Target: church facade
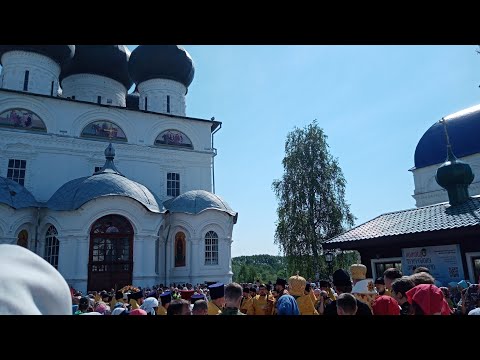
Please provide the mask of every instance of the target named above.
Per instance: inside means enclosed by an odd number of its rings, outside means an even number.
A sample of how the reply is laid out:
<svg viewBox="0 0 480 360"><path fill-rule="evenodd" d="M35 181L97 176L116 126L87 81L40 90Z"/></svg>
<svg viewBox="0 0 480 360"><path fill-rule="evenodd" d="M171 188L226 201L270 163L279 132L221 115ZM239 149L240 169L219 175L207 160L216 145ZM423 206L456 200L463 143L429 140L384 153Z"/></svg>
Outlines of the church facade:
<svg viewBox="0 0 480 360"><path fill-rule="evenodd" d="M0 45L2 69L0 76L0 242L23 246L40 255L56 267L70 285L82 291L107 289L132 284L139 286L185 282L194 284L209 281L231 282L231 248L233 227L237 220L237 215L222 198L212 193L212 166L216 152L212 145L213 134L220 128L220 122L186 116L186 94L194 75L194 63L186 50L176 46L139 46L131 54L124 45ZM127 92L134 82L136 86L133 94Z"/></svg>

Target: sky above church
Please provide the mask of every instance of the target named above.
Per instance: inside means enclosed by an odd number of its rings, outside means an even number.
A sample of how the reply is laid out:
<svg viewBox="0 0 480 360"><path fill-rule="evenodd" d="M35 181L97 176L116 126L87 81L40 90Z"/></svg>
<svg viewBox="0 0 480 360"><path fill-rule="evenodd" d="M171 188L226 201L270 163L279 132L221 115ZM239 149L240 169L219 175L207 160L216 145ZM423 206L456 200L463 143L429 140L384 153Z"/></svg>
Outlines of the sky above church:
<svg viewBox="0 0 480 360"><path fill-rule="evenodd" d="M359 225L383 213L415 207L413 175L409 170L414 166L414 153L416 145L425 131L443 116L480 103L480 57L475 46L218 46L184 45L195 62L195 77L187 95L187 115L207 119L214 117L223 123L221 130L215 134L214 145L218 150L215 165L216 194L224 198L239 215L233 234L232 256L263 254L279 255L279 248L274 242L277 202L271 186L274 179L281 178L283 171L282 162L286 135L296 127L302 127L316 119L327 135L331 154L338 158L347 182L346 198ZM137 45L127 45L132 51Z"/></svg>

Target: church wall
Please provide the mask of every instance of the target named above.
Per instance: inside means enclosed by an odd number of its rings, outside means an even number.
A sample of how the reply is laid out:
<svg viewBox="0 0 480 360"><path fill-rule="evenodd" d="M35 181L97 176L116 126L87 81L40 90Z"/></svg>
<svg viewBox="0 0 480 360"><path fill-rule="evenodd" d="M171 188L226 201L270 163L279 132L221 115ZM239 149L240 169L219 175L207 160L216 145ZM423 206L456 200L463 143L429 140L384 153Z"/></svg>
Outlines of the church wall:
<svg viewBox="0 0 480 360"><path fill-rule="evenodd" d="M45 235L49 225L54 225L58 232L59 247L60 251L58 265L58 269L69 285L82 291L87 290L90 237L90 230L93 223L100 218L106 215L115 214L123 216L129 220L134 230L133 253L133 283L138 286L150 286L157 283L158 277L155 270L156 255L154 249L159 230L164 218L162 214L151 213L135 200L124 197L113 196L99 198L88 202L79 209L71 212L46 210L40 223L41 245L39 249L39 255L43 256L43 251L45 244Z"/></svg>
<svg viewBox="0 0 480 360"><path fill-rule="evenodd" d="M171 227L167 243L167 252L171 260L167 265L167 277L165 281L168 284L173 282L178 283L188 282L193 284L202 283L206 281L219 281L227 283L231 282L233 274L231 270L231 249L233 225L233 219L229 214L214 210L207 210L199 214L194 215L179 213L171 214L169 221ZM205 265L205 234L209 231L215 231L218 236L218 265ZM187 250L186 257L186 267L174 267L175 248L174 250L175 236L178 231L183 231L186 235Z"/></svg>
<svg viewBox="0 0 480 360"><path fill-rule="evenodd" d="M124 85L117 81L107 77L93 74L75 74L67 77L62 81L62 96L65 98L74 98L76 100L86 101L94 103L98 103L98 98L100 95L100 103L105 104L124 107L126 106L126 98L127 90Z"/></svg>
<svg viewBox="0 0 480 360"><path fill-rule="evenodd" d="M186 105L185 96L187 89L184 85L176 81L165 79L152 79L138 84L138 88L140 96L140 109L156 112L169 113L176 115L185 116L186 114ZM145 100L147 97L147 110L145 107Z"/></svg>
<svg viewBox="0 0 480 360"><path fill-rule="evenodd" d="M54 84L53 91L53 95L56 96L58 92L59 86L58 80L60 72L60 66L53 60L46 56L32 52L20 51L9 51L2 56L2 64L3 66L0 87L20 91L24 91L25 76L25 72L29 71L27 92L33 93L51 95L52 89L52 81Z"/></svg>
<svg viewBox="0 0 480 360"><path fill-rule="evenodd" d="M19 234L22 230L26 230L28 235L28 248L34 252L35 247L35 234L36 214L37 210L34 208L14 209L9 206L4 204L0 204L0 244L17 244Z"/></svg>
<svg viewBox="0 0 480 360"><path fill-rule="evenodd" d="M47 98L36 98L27 95L7 93L0 90L0 113L13 108L21 108L33 111L42 119L47 128L47 133L31 132L0 127L0 176L6 176L8 159L17 158L27 160L25 187L40 201L47 201L60 186L73 179L93 174L95 166L101 166L105 163L104 152L109 139L88 139L80 137L83 129L90 123L97 120L108 120L114 122L125 132L128 143L114 142L116 153L115 163L118 169L127 177L148 187L162 199L167 199L167 172L176 172L180 174L180 193L196 189L211 191L211 123L113 108ZM175 129L184 133L192 142L193 150L166 146L162 147L153 145L157 136L162 132L169 129ZM41 182L36 179L46 179Z"/></svg>
<svg viewBox="0 0 480 360"><path fill-rule="evenodd" d="M421 207L444 202L448 202L448 195L446 191L438 185L435 179L436 171L441 164L437 164L419 169L412 170L414 178L415 188L413 197L416 201L416 206ZM469 196L480 195L480 154L476 154L468 156L459 159L469 164L470 165L475 176L473 183L469 187Z"/></svg>

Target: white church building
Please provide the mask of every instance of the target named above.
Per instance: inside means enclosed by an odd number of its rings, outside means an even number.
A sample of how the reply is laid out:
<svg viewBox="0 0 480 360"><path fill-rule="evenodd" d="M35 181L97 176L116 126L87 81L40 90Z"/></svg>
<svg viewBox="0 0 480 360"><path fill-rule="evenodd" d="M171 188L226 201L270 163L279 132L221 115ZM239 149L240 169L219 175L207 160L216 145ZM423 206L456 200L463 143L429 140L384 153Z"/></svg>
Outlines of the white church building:
<svg viewBox="0 0 480 360"><path fill-rule="evenodd" d="M139 46L131 53L122 45L1 45L0 50L2 69L0 76L0 243L19 244L38 254L55 266L71 286L82 291L108 289L131 284L144 287L156 284L217 282L230 282L232 278L231 263L232 230L238 216L222 198L212 193L214 150L213 135L221 126L221 122L186 116L186 94L194 76L194 64L189 54L179 46ZM127 94L134 82L136 86L134 93Z"/></svg>

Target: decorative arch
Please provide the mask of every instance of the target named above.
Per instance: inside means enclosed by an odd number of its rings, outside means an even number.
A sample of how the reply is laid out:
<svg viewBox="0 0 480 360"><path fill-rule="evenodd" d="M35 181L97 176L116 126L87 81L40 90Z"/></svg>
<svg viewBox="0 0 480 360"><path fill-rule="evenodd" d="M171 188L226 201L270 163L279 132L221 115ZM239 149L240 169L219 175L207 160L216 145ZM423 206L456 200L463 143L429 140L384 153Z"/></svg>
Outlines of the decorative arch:
<svg viewBox="0 0 480 360"><path fill-rule="evenodd" d="M12 109L26 109L32 112L38 116L46 126L47 130L51 133L57 132L57 120L58 114L52 111L52 107L47 104L43 101L38 98L31 97L27 99L20 98L16 97L7 97L0 100L0 113L8 111Z"/></svg>
<svg viewBox="0 0 480 360"><path fill-rule="evenodd" d="M189 149L193 149L193 144L189 137L184 133L178 130L173 129L169 129L160 133L155 140L154 145L159 146L171 146L184 148Z"/></svg>
<svg viewBox="0 0 480 360"><path fill-rule="evenodd" d="M112 141L128 142L127 138L124 132L118 125L111 121L107 120L97 120L90 123L84 127L81 133L81 137L87 138L102 139L108 139Z"/></svg>
<svg viewBox="0 0 480 360"><path fill-rule="evenodd" d="M158 122L154 122L152 126L148 128L145 134L145 143L150 144L154 144L159 135L163 133L164 131L173 130L179 131L186 135L191 141L193 149L198 149L202 148L201 144L202 144L201 138L199 137L198 130L199 130L197 126L192 126L191 124L175 121L168 119L164 119L164 121ZM162 145L158 145L158 147L163 147Z"/></svg>
<svg viewBox="0 0 480 360"><path fill-rule="evenodd" d="M28 249L29 248L29 244L28 239L29 241L29 235L27 231L27 230L24 229L20 231L17 237L17 245L21 246Z"/></svg>
<svg viewBox="0 0 480 360"><path fill-rule="evenodd" d="M58 269L59 246L58 233L57 229L53 225L49 225L49 226L45 234L44 258L48 262L56 269Z"/></svg>
<svg viewBox="0 0 480 360"><path fill-rule="evenodd" d="M26 130L42 132L47 132L46 126L42 119L35 113L33 111L22 108L11 108L0 113L0 127L2 127L19 130Z"/></svg>
<svg viewBox="0 0 480 360"><path fill-rule="evenodd" d="M186 236L184 231L178 230L175 234L175 240L174 247L175 251L174 255L175 263L175 267L182 267L186 266Z"/></svg>
<svg viewBox="0 0 480 360"><path fill-rule="evenodd" d="M219 261L219 238L217 233L213 230L209 230L204 236L205 246L205 265L218 265Z"/></svg>
<svg viewBox="0 0 480 360"><path fill-rule="evenodd" d="M115 214L110 214L97 219L92 225L90 231L90 242L88 272L88 290L108 290L116 287L117 289L132 284L133 264L133 242L134 232L133 227L129 220L123 216Z"/></svg>

